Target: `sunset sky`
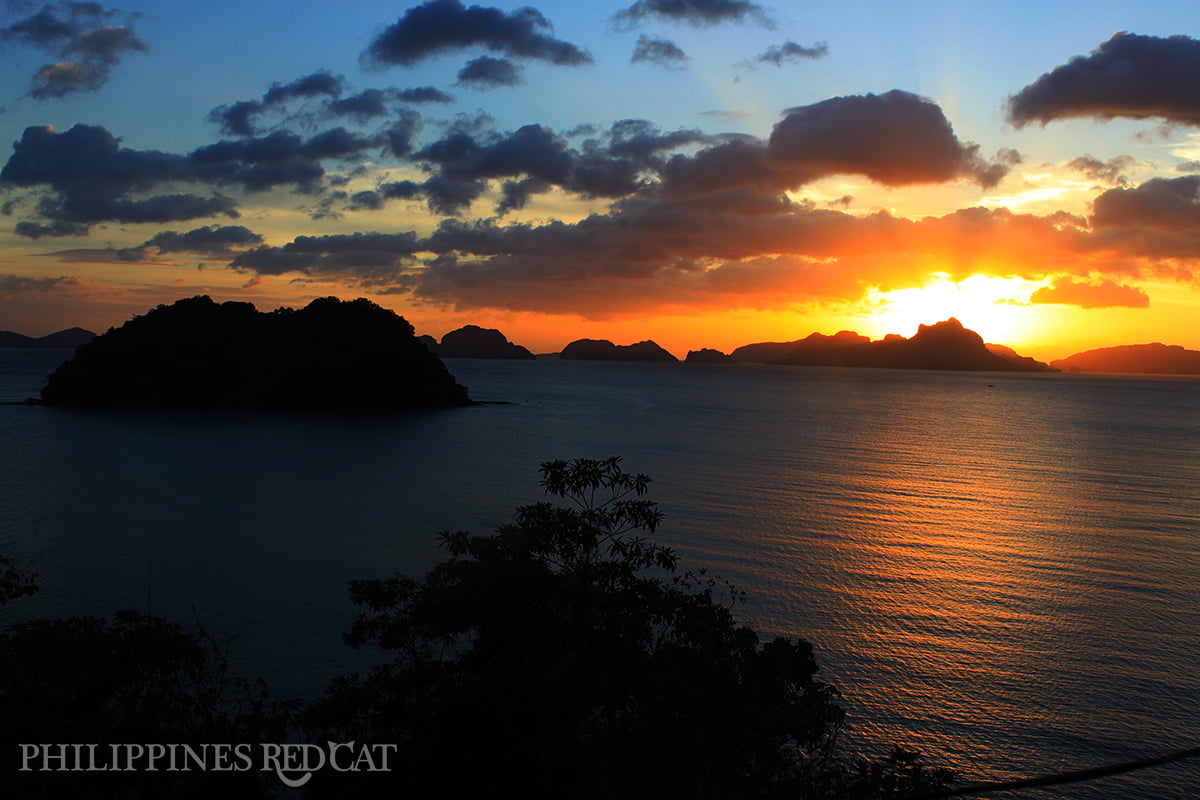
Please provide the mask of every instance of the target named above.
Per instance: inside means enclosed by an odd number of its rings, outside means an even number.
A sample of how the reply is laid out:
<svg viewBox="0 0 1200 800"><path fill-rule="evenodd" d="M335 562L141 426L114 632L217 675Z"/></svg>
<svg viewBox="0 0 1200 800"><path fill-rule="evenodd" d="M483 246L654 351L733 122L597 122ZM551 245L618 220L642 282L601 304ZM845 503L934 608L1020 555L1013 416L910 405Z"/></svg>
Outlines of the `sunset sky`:
<svg viewBox="0 0 1200 800"><path fill-rule="evenodd" d="M573 338L653 339L676 354L853 329L876 339L954 316L992 341L1045 360L1096 347L1157 341L1200 349L1200 45L1200 6L1194 0L1121 2L751 2L747 0L644 0L523 3L211 0L201 3L131 0L128 5L2 0L0 129L7 143L0 178L0 328L38 336L76 324L99 331L162 303L197 294L254 302L262 311L327 295L372 298L435 337L469 322L497 329L536 352L556 351Z"/></svg>

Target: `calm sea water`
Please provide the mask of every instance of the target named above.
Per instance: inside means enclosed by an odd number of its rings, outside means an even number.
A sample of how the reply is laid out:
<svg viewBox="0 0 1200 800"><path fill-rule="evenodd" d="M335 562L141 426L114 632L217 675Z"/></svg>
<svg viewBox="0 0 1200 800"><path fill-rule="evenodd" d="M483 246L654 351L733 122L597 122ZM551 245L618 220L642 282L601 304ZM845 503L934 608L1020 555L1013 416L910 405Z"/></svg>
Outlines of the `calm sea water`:
<svg viewBox="0 0 1200 800"><path fill-rule="evenodd" d="M947 373L776 367L452 360L447 363L476 399L512 402L392 418L104 413L0 406L0 551L40 573L41 593L4 609L7 614L105 614L122 607L146 609L229 633L236 663L285 696L316 692L332 673L361 667L369 658L339 644L355 612L344 591L349 578L420 573L439 559L433 534L446 529L489 530L510 518L513 506L538 500L537 464L552 458L624 456L626 468L653 476L652 493L668 517L657 538L678 548L686 565L709 565L750 592L743 614L763 631L807 638L816 643L826 679L840 686L852 721L848 737L880 753L890 741L922 751L973 780L998 779L1131 760L1200 744L1200 382L1194 379ZM1200 765L1193 762L1022 796L1194 798L1200 791ZM0 350L0 401L33 396L63 353Z"/></svg>

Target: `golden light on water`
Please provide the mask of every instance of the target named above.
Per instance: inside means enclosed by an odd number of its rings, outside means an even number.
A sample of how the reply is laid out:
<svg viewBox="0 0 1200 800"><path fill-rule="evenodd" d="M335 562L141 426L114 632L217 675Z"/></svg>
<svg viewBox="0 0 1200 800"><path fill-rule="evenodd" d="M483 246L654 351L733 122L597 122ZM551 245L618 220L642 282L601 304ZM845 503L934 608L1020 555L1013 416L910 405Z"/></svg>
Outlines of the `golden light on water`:
<svg viewBox="0 0 1200 800"><path fill-rule="evenodd" d="M894 332L907 337L913 335L921 324L931 324L954 316L966 327L977 332L989 343L1007 344L1020 343L1036 335L1039 327L1036 311L1029 303L1030 294L1045 283L1013 277L991 277L977 274L958 282L952 281L946 273L936 273L924 287L888 291L870 290L863 302L871 308L871 336L877 337Z"/></svg>

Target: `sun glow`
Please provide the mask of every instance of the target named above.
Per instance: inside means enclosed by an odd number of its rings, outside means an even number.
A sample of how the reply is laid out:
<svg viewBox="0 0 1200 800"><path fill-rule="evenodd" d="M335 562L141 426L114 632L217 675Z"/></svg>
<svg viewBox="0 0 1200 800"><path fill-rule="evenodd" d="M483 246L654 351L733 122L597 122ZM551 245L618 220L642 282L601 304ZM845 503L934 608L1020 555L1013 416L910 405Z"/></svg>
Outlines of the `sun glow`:
<svg viewBox="0 0 1200 800"><path fill-rule="evenodd" d="M896 333L907 337L913 335L921 324L931 324L954 316L966 327L977 332L989 343L1016 344L1027 342L1037 333L1036 309L1028 303L1031 292L1045 284L1018 278L1004 278L976 275L958 282L951 281L946 273L937 273L924 287L883 292L873 288L864 300L870 312L871 335L882 336L888 333Z"/></svg>

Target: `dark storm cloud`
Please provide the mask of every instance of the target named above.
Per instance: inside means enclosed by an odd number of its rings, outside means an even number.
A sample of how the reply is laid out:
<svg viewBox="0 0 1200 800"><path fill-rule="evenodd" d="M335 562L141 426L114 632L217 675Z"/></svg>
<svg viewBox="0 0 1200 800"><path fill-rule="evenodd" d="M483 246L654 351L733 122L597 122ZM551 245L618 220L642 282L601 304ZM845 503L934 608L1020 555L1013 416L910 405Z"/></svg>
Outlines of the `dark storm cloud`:
<svg viewBox="0 0 1200 800"><path fill-rule="evenodd" d="M976 146L959 142L939 105L907 92L894 90L882 95L844 96L788 110L784 119L774 128L769 141L770 160L795 171L818 176L837 174L860 174L882 184L892 186L944 182L961 177L970 178L985 188L995 185L1008 170L1002 165L988 164L979 157Z"/></svg>
<svg viewBox="0 0 1200 800"><path fill-rule="evenodd" d="M1119 32L1086 57L1077 57L1045 74L1008 99L1008 118L1017 128L1032 122L1047 123L1054 120L1075 117L1157 119L1189 125L1200 125L1200 41L1187 36L1158 37Z"/></svg>
<svg viewBox="0 0 1200 800"><path fill-rule="evenodd" d="M1093 228L1121 228L1138 227L1171 232L1200 232L1200 175L1190 175L1174 179L1154 178L1134 188L1116 188L1108 190L1095 199L1090 220Z"/></svg>
<svg viewBox="0 0 1200 800"><path fill-rule="evenodd" d="M438 103L447 104L453 102L453 96L434 87L414 87L398 91L398 98L404 102L415 103Z"/></svg>
<svg viewBox="0 0 1200 800"><path fill-rule="evenodd" d="M259 132L254 119L267 112L280 107L293 100L320 97L338 98L345 89L344 80L324 71L318 71L285 84L275 83L257 100L243 101L214 108L208 115L209 120L220 125L222 131L229 135L250 137Z"/></svg>
<svg viewBox="0 0 1200 800"><path fill-rule="evenodd" d="M642 35L640 36L630 59L631 63L648 63L671 68L680 68L690 59L680 47L670 40Z"/></svg>
<svg viewBox="0 0 1200 800"><path fill-rule="evenodd" d="M107 83L113 70L127 54L149 51L147 44L138 37L131 26L137 15L126 15L115 9L105 9L97 3L62 1L45 4L35 13L0 29L0 41L33 47L60 59L38 69L32 80L29 95L36 99L60 98L75 93L95 91ZM119 17L124 17L124 25L107 24ZM22 5L9 3L9 10L18 10Z"/></svg>
<svg viewBox="0 0 1200 800"><path fill-rule="evenodd" d="M632 5L618 12L613 18L618 27L625 28L633 27L645 19L652 17L692 24L698 26L709 26L727 22L739 22L752 21L768 27L772 25L769 15L761 5L745 0L639 0Z"/></svg>
<svg viewBox="0 0 1200 800"><path fill-rule="evenodd" d="M539 60L559 65L578 65L593 62L592 57L584 50L549 35L552 30L550 22L537 10L527 7L508 13L496 8L480 6L464 7L459 0L430 0L407 10L400 19L373 39L363 55L365 61L381 66L397 65L409 67L443 52L478 46L509 57Z"/></svg>
<svg viewBox="0 0 1200 800"><path fill-rule="evenodd" d="M818 42L809 48L791 41L787 41L782 44L772 46L755 58L755 63L766 63L781 67L785 63L796 63L806 60L815 60L828 56L829 48L827 42Z"/></svg>
<svg viewBox="0 0 1200 800"><path fill-rule="evenodd" d="M1117 156L1106 161L1102 161L1088 154L1074 159L1067 163L1068 167L1081 173L1091 179L1108 185L1124 187L1128 185L1128 181L1123 172L1134 164L1134 160L1127 155Z"/></svg>
<svg viewBox="0 0 1200 800"><path fill-rule="evenodd" d="M520 67L509 60L482 56L468 62L457 73L457 85L477 89L485 89L517 86L523 82Z"/></svg>
<svg viewBox="0 0 1200 800"><path fill-rule="evenodd" d="M1095 283L1063 279L1050 286L1038 289L1029 297L1032 304L1055 304L1072 305L1087 309L1120 307L1135 308L1147 308L1150 304L1149 296L1141 289L1117 283L1108 279Z"/></svg>

